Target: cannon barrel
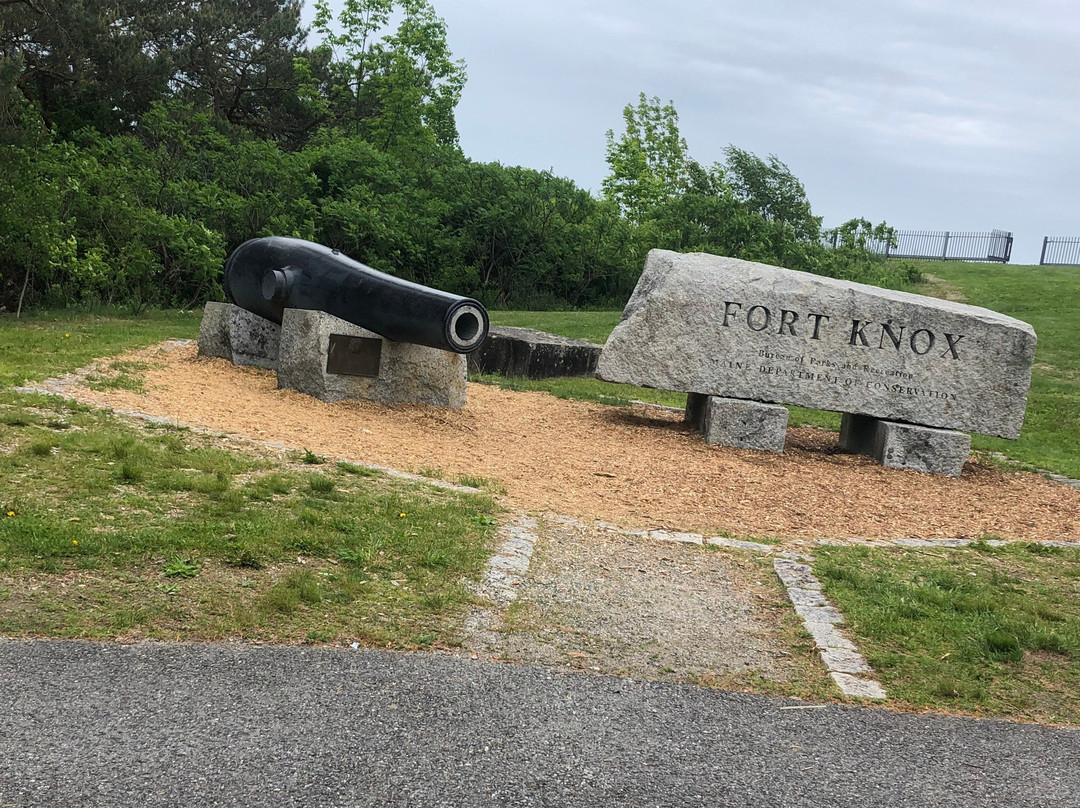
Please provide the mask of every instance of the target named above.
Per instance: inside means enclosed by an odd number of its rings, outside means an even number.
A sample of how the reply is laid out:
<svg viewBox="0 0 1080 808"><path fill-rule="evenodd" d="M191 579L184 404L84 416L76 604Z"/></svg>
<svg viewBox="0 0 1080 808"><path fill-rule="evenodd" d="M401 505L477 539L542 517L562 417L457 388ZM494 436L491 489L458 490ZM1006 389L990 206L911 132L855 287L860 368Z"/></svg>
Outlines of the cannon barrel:
<svg viewBox="0 0 1080 808"><path fill-rule="evenodd" d="M225 263L225 291L236 305L280 325L285 308L323 311L392 340L417 344L465 354L482 345L490 324L485 308L477 301L390 276L355 261L328 247L299 239L279 237L266 237L249 240L234 250Z"/></svg>

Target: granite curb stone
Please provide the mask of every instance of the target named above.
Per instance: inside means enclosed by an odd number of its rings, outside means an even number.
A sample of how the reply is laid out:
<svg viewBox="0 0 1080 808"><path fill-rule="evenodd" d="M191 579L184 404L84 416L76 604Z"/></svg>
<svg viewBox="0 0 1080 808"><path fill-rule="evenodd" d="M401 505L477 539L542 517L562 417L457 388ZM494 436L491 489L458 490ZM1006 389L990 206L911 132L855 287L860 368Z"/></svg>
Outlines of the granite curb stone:
<svg viewBox="0 0 1080 808"><path fill-rule="evenodd" d="M842 613L828 602L821 590L821 585L809 565L777 557L773 562L774 570L784 586L796 612L803 621L803 627L813 638L821 659L834 681L845 695L869 699L883 699L888 696L879 683L872 678L873 670L851 641L836 626L845 622Z"/></svg>

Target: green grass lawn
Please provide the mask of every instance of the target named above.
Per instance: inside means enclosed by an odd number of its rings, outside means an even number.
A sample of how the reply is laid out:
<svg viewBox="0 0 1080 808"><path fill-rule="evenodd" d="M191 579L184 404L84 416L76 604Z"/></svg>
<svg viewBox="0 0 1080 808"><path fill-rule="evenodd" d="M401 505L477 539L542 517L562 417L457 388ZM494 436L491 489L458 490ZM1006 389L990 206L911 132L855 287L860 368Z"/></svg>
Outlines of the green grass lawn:
<svg viewBox="0 0 1080 808"><path fill-rule="evenodd" d="M134 424L53 396L15 393L9 386L65 373L98 358L197 332L199 315L159 312L134 318L55 314L0 320L0 424L0 635L15 636L108 637L112 636L204 639L235 637L282 642L359 642L378 646L419 647L455 641L457 620L473 600L464 582L477 578L490 551L499 508L488 494L465 494L392 480L357 465L331 463L308 452L289 458L232 449L218 439L181 428ZM141 367L114 361L100 384L138 389Z"/></svg>
<svg viewBox="0 0 1080 808"><path fill-rule="evenodd" d="M825 547L817 549L815 569L827 596L840 608L859 646L891 697L916 707L931 707L1049 722L1080 723L1080 550L1021 544L998 547L978 544L956 549L913 548Z"/></svg>
<svg viewBox="0 0 1080 808"><path fill-rule="evenodd" d="M99 316L78 312L44 312L24 316L17 320L9 315L0 315L0 388L22 384L25 380L37 381L57 376L86 365L95 358L111 356L159 342L169 338L196 338L202 314L200 310L194 312L150 311L137 316Z"/></svg>
<svg viewBox="0 0 1080 808"><path fill-rule="evenodd" d="M1080 479L1080 315L1080 267L1017 266L955 262L923 262L924 271L941 279L962 294L965 302L991 309L1027 322L1035 328L1038 341L1026 416L1019 441L1011 441L981 436L974 436L973 448L1002 452L1019 461ZM927 291L944 294L941 286L931 286Z"/></svg>
<svg viewBox="0 0 1080 808"><path fill-rule="evenodd" d="M602 345L621 318L621 311L593 311L581 312L567 311L549 312L494 310L489 312L491 323L497 325L515 327L531 328L576 339L588 340Z"/></svg>
<svg viewBox="0 0 1080 808"><path fill-rule="evenodd" d="M193 639L243 638L293 642L348 642L411 647L453 642L455 618L473 601L462 581L477 579L488 556L498 509L488 494L471 495L397 481L353 464L333 464L307 452L288 459L222 448L219 439L168 426L128 424L99 411L44 397L27 396L20 403L0 403L0 480L0 635L90 637L125 635Z"/></svg>

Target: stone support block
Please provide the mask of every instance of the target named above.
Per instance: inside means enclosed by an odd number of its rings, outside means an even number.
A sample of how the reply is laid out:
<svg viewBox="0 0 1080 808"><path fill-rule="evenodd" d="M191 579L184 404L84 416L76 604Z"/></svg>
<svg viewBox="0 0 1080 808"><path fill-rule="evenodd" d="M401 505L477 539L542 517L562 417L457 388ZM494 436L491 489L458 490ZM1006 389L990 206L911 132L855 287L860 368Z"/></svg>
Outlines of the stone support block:
<svg viewBox="0 0 1080 808"><path fill-rule="evenodd" d="M873 455L877 426L880 420L869 416L847 413L842 415L839 443L841 450L853 454Z"/></svg>
<svg viewBox="0 0 1080 808"><path fill-rule="evenodd" d="M782 406L738 399L733 399L692 393L688 395L685 418L700 430L708 444L783 453L788 417L788 410Z"/></svg>
<svg viewBox="0 0 1080 808"><path fill-rule="evenodd" d="M231 343L229 333L229 310L231 304L216 302L209 302L205 304L198 336L198 355L203 356L226 359L231 361L232 357Z"/></svg>
<svg viewBox="0 0 1080 808"><path fill-rule="evenodd" d="M297 390L325 401L352 399L368 400L384 404L420 403L453 408L464 407L466 400L466 359L464 355L423 346L386 340L367 330L322 312L286 308L283 317L277 387ZM382 340L381 357L378 375L371 377L331 373L326 370L330 339L333 334Z"/></svg>
<svg viewBox="0 0 1080 808"><path fill-rule="evenodd" d="M905 469L960 477L962 469L970 454L971 436L965 433L917 425L881 420L865 416L844 414L841 427L840 445L845 451L869 455L886 467Z"/></svg>
<svg viewBox="0 0 1080 808"><path fill-rule="evenodd" d="M496 373L504 376L537 379L560 377L585 377L594 375L602 347L588 341L572 339L532 329L497 326L491 328L482 346L469 355L469 372L474 373Z"/></svg>
<svg viewBox="0 0 1080 808"><path fill-rule="evenodd" d="M234 364L270 369L277 368L280 337L280 326L233 304L216 302L210 302L205 305L198 340L198 355L228 359Z"/></svg>

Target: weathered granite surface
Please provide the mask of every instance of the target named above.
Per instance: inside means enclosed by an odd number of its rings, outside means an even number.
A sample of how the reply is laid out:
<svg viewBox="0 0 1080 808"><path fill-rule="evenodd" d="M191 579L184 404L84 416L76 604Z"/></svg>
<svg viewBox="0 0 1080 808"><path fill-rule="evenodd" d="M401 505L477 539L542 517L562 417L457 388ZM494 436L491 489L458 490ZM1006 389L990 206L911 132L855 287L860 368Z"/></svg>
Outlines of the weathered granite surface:
<svg viewBox="0 0 1080 808"><path fill-rule="evenodd" d="M276 369L279 349L280 327L275 323L229 303L209 302L205 305L198 338L198 355L229 359L233 364L258 367L268 369Z"/></svg>
<svg viewBox="0 0 1080 808"><path fill-rule="evenodd" d="M230 304L218 302L209 302L205 304L198 337L198 355L232 360L232 352L228 321Z"/></svg>
<svg viewBox="0 0 1080 808"><path fill-rule="evenodd" d="M575 376L590 376L594 374L602 347L591 342L573 339L533 329L501 326L492 326L482 346L468 355L469 372L474 373L492 373L536 379Z"/></svg>
<svg viewBox="0 0 1080 808"><path fill-rule="evenodd" d="M959 477L970 455L971 436L960 432L916 425L899 423L862 416L845 414L841 423L840 446L847 451L870 456L886 467L908 469Z"/></svg>
<svg viewBox="0 0 1080 808"><path fill-rule="evenodd" d="M466 360L464 355L413 344L388 341L372 332L325 313L307 310L286 309L283 316L277 378L279 388L295 389L325 401L352 399L370 400L380 403L424 403L442 407L461 408L466 403ZM365 337L382 340L381 364L377 378L327 373L326 368L330 334Z"/></svg>
<svg viewBox="0 0 1080 808"><path fill-rule="evenodd" d="M276 369L278 362L281 329L279 325L234 305L230 314L230 331L233 364L251 366L269 369Z"/></svg>
<svg viewBox="0 0 1080 808"><path fill-rule="evenodd" d="M596 373L602 379L664 389L804 406L1016 439L1023 420L1036 340L1031 325L986 309L729 258L653 250L619 324L605 345Z"/></svg>
<svg viewBox="0 0 1080 808"><path fill-rule="evenodd" d="M786 407L771 404L690 393L688 397L684 420L693 424L702 434L707 444L783 453L789 412Z"/></svg>

